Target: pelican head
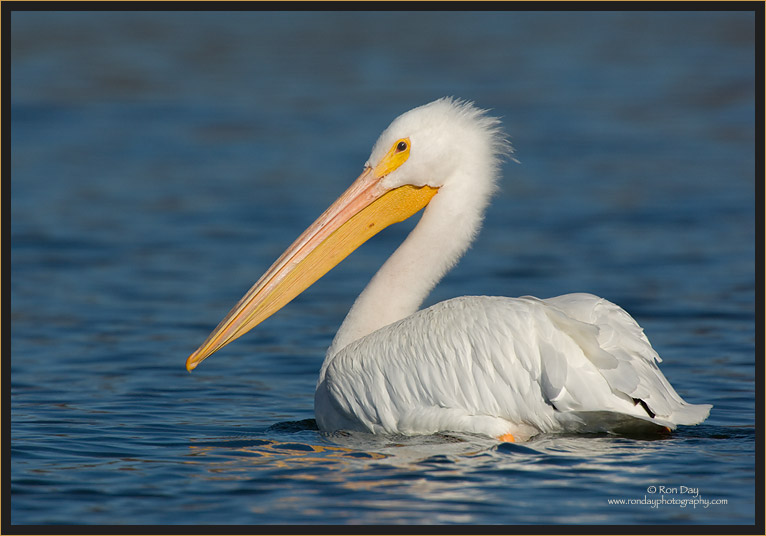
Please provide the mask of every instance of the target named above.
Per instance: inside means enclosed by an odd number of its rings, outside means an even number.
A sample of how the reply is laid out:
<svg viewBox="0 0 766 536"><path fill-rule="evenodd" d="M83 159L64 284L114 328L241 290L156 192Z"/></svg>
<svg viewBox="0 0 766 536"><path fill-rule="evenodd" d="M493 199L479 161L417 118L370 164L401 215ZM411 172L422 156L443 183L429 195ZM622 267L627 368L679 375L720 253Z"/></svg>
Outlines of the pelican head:
<svg viewBox="0 0 766 536"><path fill-rule="evenodd" d="M477 215L478 222L493 190L500 157L511 150L500 128L500 122L469 102L443 98L404 113L393 121L376 142L360 176L277 260L234 307L205 341L187 360L186 367L190 372L205 358L254 327L277 311L330 270L363 243L389 225L406 219L430 204L441 205L441 221L467 214ZM457 240L465 245L456 256L463 253L479 224L466 227L466 237Z"/></svg>
<svg viewBox="0 0 766 536"><path fill-rule="evenodd" d="M475 107L472 103L448 98L443 98L404 113L394 120L375 143L365 167L384 171L386 167L376 168L382 163L386 163L399 150L405 150L394 162L399 163L380 178L382 186L391 189L406 185L439 188L453 181L459 180L477 186L471 176L494 178L499 156L507 152L508 146L497 118L487 116L485 111ZM490 187L493 181L487 181Z"/></svg>

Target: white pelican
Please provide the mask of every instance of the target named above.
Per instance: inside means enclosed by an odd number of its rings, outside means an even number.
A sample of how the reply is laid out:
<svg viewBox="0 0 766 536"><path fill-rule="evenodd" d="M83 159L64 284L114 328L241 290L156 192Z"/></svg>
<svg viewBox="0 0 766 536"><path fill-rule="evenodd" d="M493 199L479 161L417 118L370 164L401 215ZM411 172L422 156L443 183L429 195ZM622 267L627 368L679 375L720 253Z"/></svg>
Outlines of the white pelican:
<svg viewBox="0 0 766 536"><path fill-rule="evenodd" d="M638 428L658 430L703 422L712 406L688 404L678 395L656 365L660 360L640 327L623 309L604 299L588 294L570 294L548 299L474 296L455 298L418 311L427 294L464 253L477 233L497 179L500 158L510 150L498 120L465 101L443 98L400 115L379 137L359 178L278 258L185 363L190 372L205 358L271 316L383 228L412 216L425 207L421 220L360 294L335 336L322 365L315 394L315 419L321 431L354 430L375 433L428 434L444 431L484 434L502 441L523 441L538 433L561 431L630 431Z"/></svg>

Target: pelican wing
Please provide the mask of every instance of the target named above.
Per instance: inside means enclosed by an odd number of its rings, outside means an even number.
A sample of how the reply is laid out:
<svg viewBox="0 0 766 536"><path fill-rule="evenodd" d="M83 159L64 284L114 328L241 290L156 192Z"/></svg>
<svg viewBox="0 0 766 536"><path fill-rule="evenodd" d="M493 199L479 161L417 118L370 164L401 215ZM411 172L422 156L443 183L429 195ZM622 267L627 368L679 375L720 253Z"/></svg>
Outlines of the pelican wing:
<svg viewBox="0 0 766 536"><path fill-rule="evenodd" d="M512 432L524 438L542 432L559 430L608 429L642 421L675 429L676 424L693 424L704 420L711 407L686 404L670 385L655 363L660 360L640 328L629 315L613 303L588 294L571 294L543 301L536 298L464 297L445 301L378 330L354 342L328 358L317 385L316 416L322 429L355 429L376 432L431 433L446 430L472 431L497 436Z"/></svg>

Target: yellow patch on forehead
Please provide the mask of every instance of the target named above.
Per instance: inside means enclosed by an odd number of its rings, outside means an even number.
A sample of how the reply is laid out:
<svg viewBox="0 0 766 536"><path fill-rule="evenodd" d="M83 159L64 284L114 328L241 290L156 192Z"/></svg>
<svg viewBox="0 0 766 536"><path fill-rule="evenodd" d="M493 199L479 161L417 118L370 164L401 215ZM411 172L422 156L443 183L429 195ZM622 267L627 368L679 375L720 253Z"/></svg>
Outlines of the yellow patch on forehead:
<svg viewBox="0 0 766 536"><path fill-rule="evenodd" d="M409 158L410 152L410 142L408 138L404 138L396 141L391 148L375 167L373 172L376 177L382 177L396 170Z"/></svg>

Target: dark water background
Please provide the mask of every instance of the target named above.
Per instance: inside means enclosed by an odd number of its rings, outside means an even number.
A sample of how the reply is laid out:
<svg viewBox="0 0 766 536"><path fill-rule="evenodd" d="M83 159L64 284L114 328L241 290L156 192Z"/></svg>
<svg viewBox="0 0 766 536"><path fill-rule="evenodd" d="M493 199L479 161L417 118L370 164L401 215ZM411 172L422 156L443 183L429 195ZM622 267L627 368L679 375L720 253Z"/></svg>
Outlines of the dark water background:
<svg viewBox="0 0 766 536"><path fill-rule="evenodd" d="M16 12L12 13L11 354L5 356L4 403L11 403L11 522L83 524L440 523L753 524L755 487L754 14L747 12L422 13L393 11L352 13L136 13ZM313 389L325 349L357 293L415 222L389 228L274 317L188 374L183 362L270 263L357 175L380 131L399 113L447 94L467 98L503 117L521 164L509 163L482 233L465 259L438 287L427 303L467 294L551 296L572 291L590 291L623 305L641 324L664 360L663 371L687 401L715 404L709 420L660 440L602 436L542 436L520 446L455 435L407 438L319 434L313 422ZM708 503L683 503L692 488Z"/></svg>

